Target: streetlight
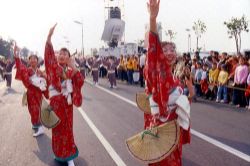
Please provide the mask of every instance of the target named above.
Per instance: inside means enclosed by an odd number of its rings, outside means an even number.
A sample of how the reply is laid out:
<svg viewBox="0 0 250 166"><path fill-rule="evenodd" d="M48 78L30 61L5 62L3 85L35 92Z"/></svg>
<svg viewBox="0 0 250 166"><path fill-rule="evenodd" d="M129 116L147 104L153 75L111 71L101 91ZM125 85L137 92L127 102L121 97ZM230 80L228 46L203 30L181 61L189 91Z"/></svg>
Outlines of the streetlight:
<svg viewBox="0 0 250 166"><path fill-rule="evenodd" d="M78 21L74 21L75 23L82 26L82 54L84 57L84 50L83 37L83 22Z"/></svg>
<svg viewBox="0 0 250 166"><path fill-rule="evenodd" d="M191 38L190 29L187 28L186 30L188 33L188 52L192 53L191 52Z"/></svg>

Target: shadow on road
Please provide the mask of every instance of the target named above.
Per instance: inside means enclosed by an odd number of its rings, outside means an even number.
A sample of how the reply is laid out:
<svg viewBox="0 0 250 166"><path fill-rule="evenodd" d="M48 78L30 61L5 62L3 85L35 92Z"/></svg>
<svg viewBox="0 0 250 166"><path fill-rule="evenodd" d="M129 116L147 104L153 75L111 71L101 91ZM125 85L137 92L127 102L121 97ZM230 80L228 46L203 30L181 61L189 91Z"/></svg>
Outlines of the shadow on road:
<svg viewBox="0 0 250 166"><path fill-rule="evenodd" d="M58 162L55 160L54 159L54 155L52 151L51 144L51 140L45 133L44 135L37 138L37 142L39 149L38 151L34 151L34 154L45 164L49 166L67 166L67 163ZM88 166L87 162L83 159L83 158L79 157L75 159L74 162L76 166Z"/></svg>
<svg viewBox="0 0 250 166"><path fill-rule="evenodd" d="M15 90L11 88L7 88L2 95L3 96L5 96L11 94L23 94L19 92L18 92Z"/></svg>
<svg viewBox="0 0 250 166"><path fill-rule="evenodd" d="M184 158L182 158L182 164L185 166L200 166L200 165L188 159Z"/></svg>
<svg viewBox="0 0 250 166"><path fill-rule="evenodd" d="M44 164L52 166L58 166L55 164L58 164L54 161L53 157L53 153L51 147L51 140L45 133L44 135L36 138L39 150L37 151L33 151L34 153Z"/></svg>

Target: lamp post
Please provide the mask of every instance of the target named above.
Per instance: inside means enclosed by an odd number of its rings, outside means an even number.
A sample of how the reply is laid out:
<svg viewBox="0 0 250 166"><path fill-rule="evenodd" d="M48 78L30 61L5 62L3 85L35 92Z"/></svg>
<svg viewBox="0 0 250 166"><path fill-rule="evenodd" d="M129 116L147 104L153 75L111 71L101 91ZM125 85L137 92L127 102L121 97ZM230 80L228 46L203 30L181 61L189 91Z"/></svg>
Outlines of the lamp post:
<svg viewBox="0 0 250 166"><path fill-rule="evenodd" d="M83 22L78 21L74 21L74 23L75 23L82 26L82 56L84 56L84 49L83 36Z"/></svg>
<svg viewBox="0 0 250 166"><path fill-rule="evenodd" d="M188 33L188 52L191 53L191 38L190 29L187 28L186 30Z"/></svg>

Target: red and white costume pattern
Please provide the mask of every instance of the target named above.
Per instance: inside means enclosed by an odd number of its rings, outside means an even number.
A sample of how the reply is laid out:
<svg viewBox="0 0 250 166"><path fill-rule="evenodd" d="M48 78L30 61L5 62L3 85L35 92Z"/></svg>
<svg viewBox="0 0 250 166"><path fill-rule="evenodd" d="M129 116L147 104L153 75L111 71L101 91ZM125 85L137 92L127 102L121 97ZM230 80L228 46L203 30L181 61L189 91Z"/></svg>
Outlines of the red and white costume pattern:
<svg viewBox="0 0 250 166"><path fill-rule="evenodd" d="M15 58L16 66L17 70L16 73L16 77L14 77L18 80L21 80L24 85L27 89L27 93L28 109L31 117L31 121L33 129L35 129L41 126L40 119L40 113L43 91L47 90L46 89L46 82L45 78L42 78L42 72L38 69L37 68L35 72L31 67L27 67L21 62L20 58ZM38 84L34 81L38 79L41 80L41 84Z"/></svg>
<svg viewBox="0 0 250 166"><path fill-rule="evenodd" d="M150 96L151 114L147 115L146 113L144 116L145 121L144 126L145 129L149 127L152 120L153 114L158 114L159 112L160 117L157 123L158 125L162 124L168 120L172 120L176 119L179 124L181 129L180 140L177 148L167 157L158 163L150 164L148 165L155 166L182 166L182 144L190 143L190 132L189 117L185 115L183 120L182 115L182 108L190 110L190 104L186 96L182 96L182 90L181 86L178 81L174 80L172 73L171 65L170 61L167 56L163 54L162 47L157 35L151 32L149 34L149 41L148 54L146 60L146 64L144 70L144 76L146 83L146 93Z"/></svg>
<svg viewBox="0 0 250 166"><path fill-rule="evenodd" d="M61 121L58 126L52 129L52 147L55 157L55 159L59 161L64 162L72 160L78 156L78 150L76 145L75 145L73 133L73 105L80 107L82 103L82 98L81 89L83 85L84 81L83 77L79 71L73 75L73 71L67 67L64 68L58 64L53 48L52 44L47 41L45 49L45 65L48 83L49 89L50 105ZM63 80L62 74L66 74L68 80Z"/></svg>

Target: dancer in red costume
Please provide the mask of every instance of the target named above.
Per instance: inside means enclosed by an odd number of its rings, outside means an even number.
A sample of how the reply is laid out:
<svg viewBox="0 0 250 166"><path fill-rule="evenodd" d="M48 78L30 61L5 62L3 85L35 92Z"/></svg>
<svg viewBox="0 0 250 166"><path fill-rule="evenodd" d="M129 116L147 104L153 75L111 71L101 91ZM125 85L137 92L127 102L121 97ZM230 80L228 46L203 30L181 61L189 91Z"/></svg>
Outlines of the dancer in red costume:
<svg viewBox="0 0 250 166"><path fill-rule="evenodd" d="M24 65L19 57L19 48L15 45L14 49L14 53L17 71L16 74L16 79L21 80L24 85L27 89L27 102L28 108L31 118L32 127L36 132L32 136L36 137L44 133L43 128L40 121L40 114L42 99L43 92L47 91L46 90L46 74L39 70L38 65L38 59L37 55L30 55L28 59L29 67L26 67L26 65Z"/></svg>
<svg viewBox="0 0 250 166"><path fill-rule="evenodd" d="M73 58L70 58L70 53L67 48L62 48L56 58L51 41L52 36L56 25L51 28L46 42L44 60L45 58L45 65L49 89L50 105L61 121L60 121L59 125L52 129L52 147L56 160L62 162L68 162L68 166L74 166L73 159L78 156L78 150L76 145L75 145L73 133L73 105L80 107L82 103L81 87L82 88L84 80L81 74L77 69Z"/></svg>
<svg viewBox="0 0 250 166"><path fill-rule="evenodd" d="M187 97L182 94L183 90L178 80L174 79L172 72L172 65L176 62L176 57L175 44L168 42L160 42L157 31L157 25L156 20L159 10L160 0L150 0L148 4L148 9L150 16L150 24L149 41L148 54L146 59L146 63L144 73L146 84L146 92L149 96L150 103L151 109L151 115L146 115L146 113L144 117L145 123L145 128L149 128L153 125L159 125L172 120L176 119L179 124L181 129L180 140L178 145L176 149L167 157L158 163L148 164L154 166L181 166L182 164L181 158L182 154L182 144L190 143L190 103ZM186 84L189 90L191 97L193 94L193 88L191 78L186 78ZM185 111L185 116L181 116L183 115L182 111Z"/></svg>

